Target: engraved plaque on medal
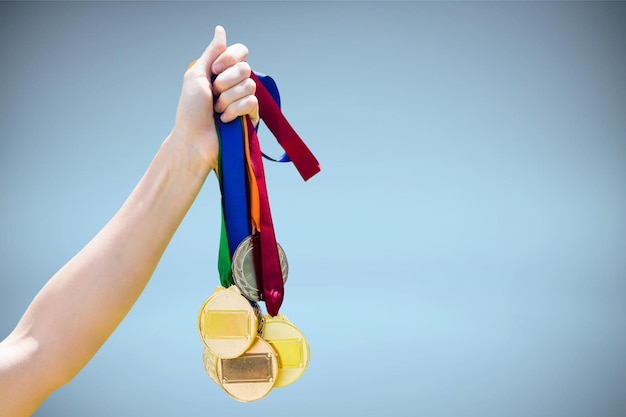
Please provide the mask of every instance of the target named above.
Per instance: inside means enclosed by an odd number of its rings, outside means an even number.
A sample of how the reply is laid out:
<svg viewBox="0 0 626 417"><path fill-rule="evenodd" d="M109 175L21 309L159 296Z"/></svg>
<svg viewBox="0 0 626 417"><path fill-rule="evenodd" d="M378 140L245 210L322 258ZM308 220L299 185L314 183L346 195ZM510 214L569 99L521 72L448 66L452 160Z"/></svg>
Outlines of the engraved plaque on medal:
<svg viewBox="0 0 626 417"><path fill-rule="evenodd" d="M278 363L276 354L270 344L257 336L253 345L245 353L238 357L226 359L222 358L218 358L217 363L217 376L219 383L226 392L233 398L239 401L246 402L256 401L266 396L273 389L278 371Z"/></svg>

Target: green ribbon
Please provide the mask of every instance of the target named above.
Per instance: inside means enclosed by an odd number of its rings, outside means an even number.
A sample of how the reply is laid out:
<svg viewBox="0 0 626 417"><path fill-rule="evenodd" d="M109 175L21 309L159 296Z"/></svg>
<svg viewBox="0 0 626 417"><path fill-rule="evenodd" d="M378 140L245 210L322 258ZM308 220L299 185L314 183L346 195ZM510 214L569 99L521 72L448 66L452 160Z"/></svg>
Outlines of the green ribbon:
<svg viewBox="0 0 626 417"><path fill-rule="evenodd" d="M221 285L226 288L228 288L233 285L231 270L232 269L227 236L223 210L222 207L221 214L221 228L219 248L218 259L218 269Z"/></svg>
<svg viewBox="0 0 626 417"><path fill-rule="evenodd" d="M223 202L223 196L222 163L222 138L220 130L216 128L219 142L218 163L217 176L222 198L220 206L221 222L221 227L219 247L218 258L218 271L221 285L225 288L228 288L233 285L231 269L232 270L226 227Z"/></svg>

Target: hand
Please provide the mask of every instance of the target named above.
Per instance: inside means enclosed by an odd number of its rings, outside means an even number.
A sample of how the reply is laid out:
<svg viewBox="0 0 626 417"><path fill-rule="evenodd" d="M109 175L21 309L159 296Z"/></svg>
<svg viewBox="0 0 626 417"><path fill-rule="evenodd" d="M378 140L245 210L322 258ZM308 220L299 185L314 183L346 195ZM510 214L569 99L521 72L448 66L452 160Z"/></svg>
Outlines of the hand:
<svg viewBox="0 0 626 417"><path fill-rule="evenodd" d="M226 47L226 35L222 26L216 26L214 38L199 59L194 62L185 73L183 86L177 110L175 124L169 139L185 145L199 157L201 162L201 173L205 175L215 167L219 152L219 144L214 121L214 111L220 113L222 122L229 122L243 115L249 115L254 124L259 122L258 102L254 94L256 86L250 76L251 68L245 61L249 52L243 44L236 44ZM210 81L213 75L217 75L214 82Z"/></svg>

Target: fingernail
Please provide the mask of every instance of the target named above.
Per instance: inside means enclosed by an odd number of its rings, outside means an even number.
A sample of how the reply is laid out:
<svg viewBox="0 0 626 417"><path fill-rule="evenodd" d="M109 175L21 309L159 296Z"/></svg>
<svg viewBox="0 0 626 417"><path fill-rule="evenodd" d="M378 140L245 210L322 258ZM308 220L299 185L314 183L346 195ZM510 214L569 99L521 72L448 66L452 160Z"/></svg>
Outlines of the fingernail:
<svg viewBox="0 0 626 417"><path fill-rule="evenodd" d="M224 65L223 64L218 62L213 64L213 73L217 74L221 73L224 69Z"/></svg>

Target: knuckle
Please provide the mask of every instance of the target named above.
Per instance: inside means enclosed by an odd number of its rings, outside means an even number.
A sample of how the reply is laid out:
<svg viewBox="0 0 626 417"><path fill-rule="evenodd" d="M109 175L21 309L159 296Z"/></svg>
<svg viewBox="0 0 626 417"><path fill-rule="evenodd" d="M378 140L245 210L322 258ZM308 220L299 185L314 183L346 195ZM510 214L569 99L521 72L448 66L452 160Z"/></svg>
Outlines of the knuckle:
<svg viewBox="0 0 626 417"><path fill-rule="evenodd" d="M247 47L243 44L241 43L237 43L232 46L237 49L238 49L239 53L243 58L245 61L245 59L248 55L249 51Z"/></svg>
<svg viewBox="0 0 626 417"><path fill-rule="evenodd" d="M230 107L230 106L222 113L221 117L220 117L223 122L227 123L235 119L237 116L235 113L234 115Z"/></svg>
<svg viewBox="0 0 626 417"><path fill-rule="evenodd" d="M254 95L256 92L256 83L250 78L249 78L244 81L244 90L247 94Z"/></svg>
<svg viewBox="0 0 626 417"><path fill-rule="evenodd" d="M220 96L220 95L223 91L221 87L220 88L220 84L217 79L212 83L212 93L216 96Z"/></svg>
<svg viewBox="0 0 626 417"><path fill-rule="evenodd" d="M248 96L245 98L240 100L238 108L238 114L241 115L247 115L245 114L251 115L256 114L257 106L257 100L255 96Z"/></svg>
<svg viewBox="0 0 626 417"><path fill-rule="evenodd" d="M195 78L195 72L193 66L186 70L183 77L184 81L188 81L194 78Z"/></svg>
<svg viewBox="0 0 626 417"><path fill-rule="evenodd" d="M226 89L225 82L224 84L223 78L220 73L215 79L212 84L213 92L214 94L218 95L224 92Z"/></svg>
<svg viewBox="0 0 626 417"><path fill-rule="evenodd" d="M249 78L251 73L251 69L250 65L246 62L240 62L236 64L237 71L240 78L243 79Z"/></svg>
<svg viewBox="0 0 626 417"><path fill-rule="evenodd" d="M237 64L241 72L251 72L251 68L248 62L246 61L242 61Z"/></svg>
<svg viewBox="0 0 626 417"><path fill-rule="evenodd" d="M219 113L223 112L223 103L221 99L222 98L218 98L215 103L213 107L215 111Z"/></svg>

